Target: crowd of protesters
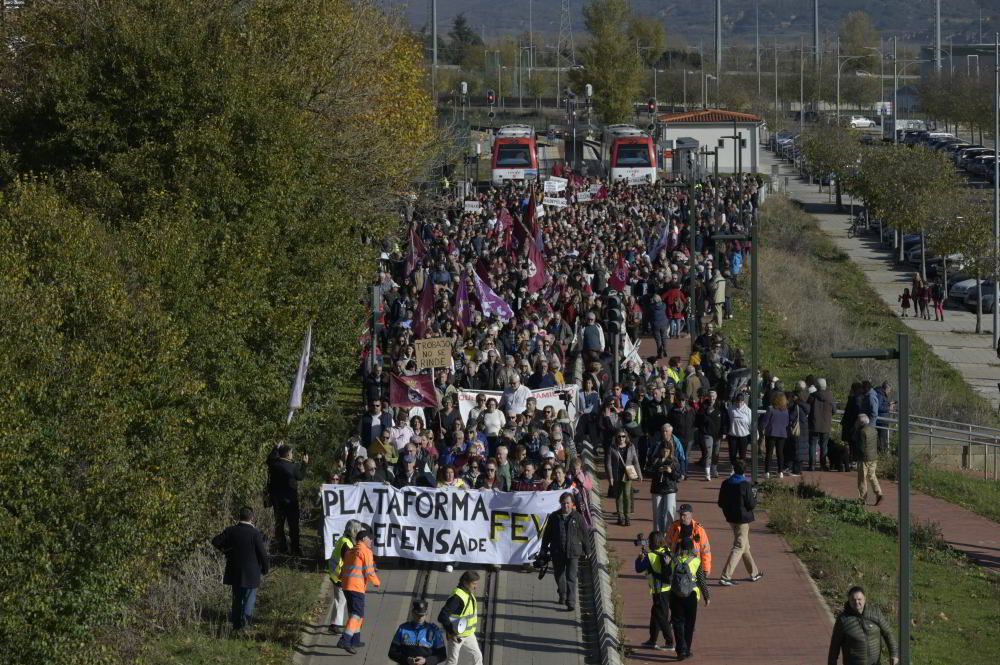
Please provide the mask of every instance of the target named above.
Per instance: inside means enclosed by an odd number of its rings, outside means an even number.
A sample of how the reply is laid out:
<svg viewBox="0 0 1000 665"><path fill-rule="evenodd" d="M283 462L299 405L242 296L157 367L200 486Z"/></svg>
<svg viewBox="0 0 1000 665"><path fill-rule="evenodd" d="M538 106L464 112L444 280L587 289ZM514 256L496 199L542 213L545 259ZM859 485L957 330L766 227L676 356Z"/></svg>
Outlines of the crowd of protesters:
<svg viewBox="0 0 1000 665"><path fill-rule="evenodd" d="M478 196L474 212L457 199L445 211L413 220L407 242L386 249L374 287L380 303L374 363L365 362L364 391L366 406L356 437L345 447L336 478L342 482L373 480L405 485L512 490L568 490L589 482L577 457L578 443L586 438L606 453L622 522L631 513L631 483L657 454L682 458L681 478L688 474L686 451L693 446L708 450L698 474L715 475L729 369L744 366L743 354L729 347L716 329L730 314L732 288L738 283L748 245L737 240L713 241L713 234L743 234L759 203L760 181L754 176L710 178L690 188L663 180L655 184L612 184L570 175L564 192L543 194L543 184L492 188ZM433 405L414 407L391 400L390 375L429 375L417 365L416 340L443 337L452 341L452 366L433 369ZM627 337L653 336L657 342L656 358L625 358L614 380L615 353L621 355L621 338L611 334L605 321L609 293L622 298ZM700 357L671 358L665 367L655 361L666 356L667 339L695 335ZM539 407L530 390L577 384L576 400ZM462 418L457 391L502 391L501 397L479 395L470 414ZM565 207L542 205L543 196L563 198ZM628 459L615 453L623 442L628 445ZM576 200L586 190L590 201ZM695 255L690 252L693 228Z"/></svg>

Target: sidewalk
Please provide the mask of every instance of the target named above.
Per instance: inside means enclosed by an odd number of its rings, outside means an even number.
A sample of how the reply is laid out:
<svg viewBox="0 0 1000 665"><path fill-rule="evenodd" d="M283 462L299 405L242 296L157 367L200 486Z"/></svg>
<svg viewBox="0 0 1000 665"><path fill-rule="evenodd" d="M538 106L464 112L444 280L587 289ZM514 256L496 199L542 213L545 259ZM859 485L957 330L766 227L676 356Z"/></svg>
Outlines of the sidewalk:
<svg viewBox="0 0 1000 665"><path fill-rule="evenodd" d="M911 515L915 523L933 522L937 523L946 542L957 550L961 551L977 564L995 572L1000 572L1000 525L957 505L917 492L911 492ZM857 472L812 472L804 471L801 479L815 484L832 496L854 499L858 498ZM869 509L895 518L898 514L898 485L894 482L879 480L886 499L877 507L871 505L874 499L869 497ZM797 484L797 478L787 478L783 481Z"/></svg>
<svg viewBox="0 0 1000 665"><path fill-rule="evenodd" d="M825 662L832 624L832 616L802 564L779 536L766 528L767 516L758 510L757 519L751 526L751 549L758 566L765 576L758 583L750 583L741 564L734 576L737 587L720 587L718 581L733 541L732 532L716 503L721 483L729 471L708 483L701 478L680 482L677 503L692 503L695 518L707 529L713 553L712 573L709 577L711 606L700 604L693 647L694 661L702 665L731 665L735 662L798 665ZM608 524L609 546L621 565L615 587L624 599L622 628L626 645L632 651L627 661L637 663L665 663L675 661L674 651L655 651L638 646L648 638L650 600L645 576L634 573L634 560L640 550L632 543L638 533L648 534L651 529L652 507L648 481L637 483L636 506L630 527L616 526L613 520ZM602 504L606 515L614 516L614 499L604 498ZM723 451L721 459L728 460L728 453ZM701 453L692 455L697 460Z"/></svg>
<svg viewBox="0 0 1000 665"><path fill-rule="evenodd" d="M881 247L875 236L848 238L849 212L837 213L826 192L820 193L817 186L799 178L793 166L762 149L761 154L762 171L769 173L773 164L779 164L778 186L784 189L785 175L788 183L787 193L817 219L820 227L853 262L860 267L879 296L894 312L899 312L897 298L910 285L912 275L918 268L906 265L895 266L890 248ZM992 315L983 314L983 334L974 335L976 315L964 309L946 309L944 322L914 318L900 319L930 346L937 355L957 369L966 381L995 407L1000 406L1000 364L992 344Z"/></svg>

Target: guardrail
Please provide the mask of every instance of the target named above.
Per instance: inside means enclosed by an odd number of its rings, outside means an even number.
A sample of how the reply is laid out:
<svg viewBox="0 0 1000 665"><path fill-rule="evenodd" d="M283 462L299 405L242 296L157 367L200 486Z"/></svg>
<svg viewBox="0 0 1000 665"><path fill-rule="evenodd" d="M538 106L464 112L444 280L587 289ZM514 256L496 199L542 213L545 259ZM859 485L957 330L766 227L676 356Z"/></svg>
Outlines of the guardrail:
<svg viewBox="0 0 1000 665"><path fill-rule="evenodd" d="M923 416L911 416L910 423L911 451L920 440L925 438L927 454L934 458L936 445L940 456L942 447L946 449L960 447L958 454L960 469L978 471L978 460L982 460L983 479L1000 480L1000 429ZM898 419L891 417L879 417L879 428L898 433ZM882 428L881 423L886 423L888 427Z"/></svg>

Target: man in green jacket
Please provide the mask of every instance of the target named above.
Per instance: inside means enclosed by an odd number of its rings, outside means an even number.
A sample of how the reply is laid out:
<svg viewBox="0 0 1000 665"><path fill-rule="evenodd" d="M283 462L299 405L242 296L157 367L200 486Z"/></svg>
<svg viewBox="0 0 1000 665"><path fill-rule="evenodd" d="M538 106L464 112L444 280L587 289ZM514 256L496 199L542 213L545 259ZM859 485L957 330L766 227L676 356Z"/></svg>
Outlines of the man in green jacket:
<svg viewBox="0 0 1000 665"><path fill-rule="evenodd" d="M830 645L828 657L828 665L837 665L839 655L843 654L843 665L879 665L881 654L881 640L885 640L890 652L892 665L898 665L899 661L897 645L890 626L879 609L872 605L867 605L864 589L855 585L848 592L844 609L836 619Z"/></svg>
<svg viewBox="0 0 1000 665"><path fill-rule="evenodd" d="M858 467L858 489L860 498L863 502L867 500L868 487L869 483L876 497L875 505L880 504L883 499L883 494L876 475L876 469L878 457L878 435L876 429L866 414L860 414L857 421L858 425L855 434L857 441L857 449L860 455Z"/></svg>

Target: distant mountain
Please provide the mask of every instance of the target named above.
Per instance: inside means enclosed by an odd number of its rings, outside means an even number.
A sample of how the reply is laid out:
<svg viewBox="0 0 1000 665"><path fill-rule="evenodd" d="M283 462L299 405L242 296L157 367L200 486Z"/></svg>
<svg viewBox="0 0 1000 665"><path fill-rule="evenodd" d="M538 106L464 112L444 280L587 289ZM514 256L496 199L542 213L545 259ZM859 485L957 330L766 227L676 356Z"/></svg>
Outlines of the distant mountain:
<svg viewBox="0 0 1000 665"><path fill-rule="evenodd" d="M820 0L820 27L822 35L834 35L843 17L849 12L862 10L868 12L878 29L888 36L894 34L902 40L913 43L928 43L933 39L935 0ZM489 40L501 35L524 33L528 30L529 0L438 0L439 34L446 35L456 14L464 12L471 27ZM667 28L668 38L673 46L712 40L714 33L714 0L631 0L634 10L662 21ZM942 0L942 39L947 42L950 35L955 43L978 42L981 16L984 40L992 41L990 36L1000 25L1000 0ZM811 36L813 0L757 0L759 7L760 35L765 40L797 41L800 35ZM752 45L755 31L755 0L723 0L723 41L735 40ZM559 31L561 0L532 0L532 31L543 36L545 43L554 43ZM383 7L403 13L416 29L429 24L430 0L377 0ZM586 37L581 10L588 0L570 0L574 36L578 44Z"/></svg>

